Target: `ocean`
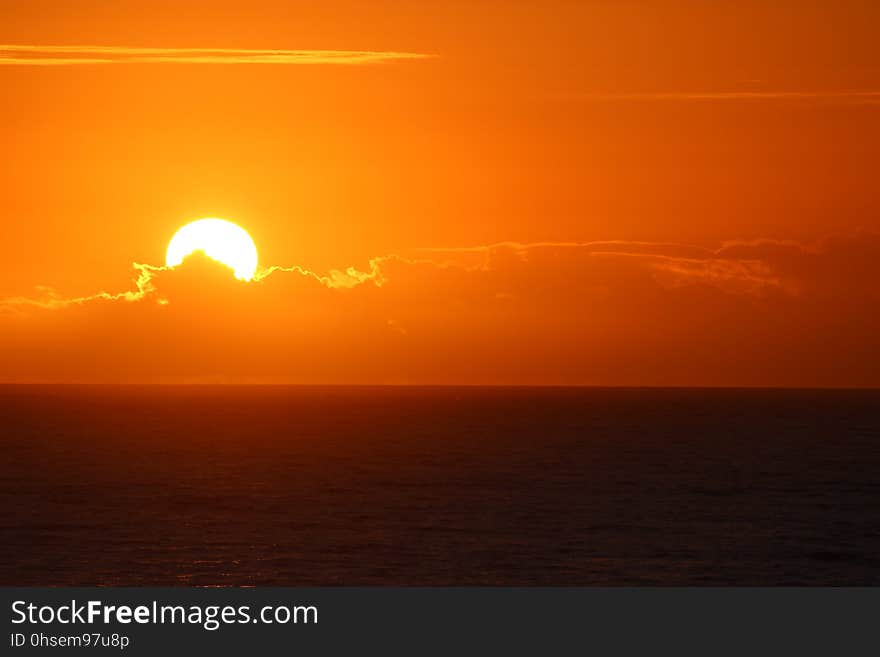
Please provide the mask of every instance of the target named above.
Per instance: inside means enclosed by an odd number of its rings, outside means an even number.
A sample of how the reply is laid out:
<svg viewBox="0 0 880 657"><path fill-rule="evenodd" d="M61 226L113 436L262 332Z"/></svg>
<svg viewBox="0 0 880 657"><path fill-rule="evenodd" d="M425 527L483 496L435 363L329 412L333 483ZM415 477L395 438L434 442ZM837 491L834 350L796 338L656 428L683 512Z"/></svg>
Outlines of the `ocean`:
<svg viewBox="0 0 880 657"><path fill-rule="evenodd" d="M528 585L880 585L880 391L725 389L659 389L436 387L176 386L0 386L0 551L0 585Z"/></svg>

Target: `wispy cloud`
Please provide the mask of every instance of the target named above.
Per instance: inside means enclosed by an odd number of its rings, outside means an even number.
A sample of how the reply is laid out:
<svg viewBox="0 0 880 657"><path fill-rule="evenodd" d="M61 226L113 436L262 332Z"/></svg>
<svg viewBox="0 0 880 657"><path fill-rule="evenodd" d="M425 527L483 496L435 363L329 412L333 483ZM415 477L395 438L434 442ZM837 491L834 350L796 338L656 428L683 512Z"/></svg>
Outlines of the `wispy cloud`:
<svg viewBox="0 0 880 657"><path fill-rule="evenodd" d="M603 102L641 102L698 101L716 102L725 101L828 101L873 104L880 101L880 90L819 90L797 91L765 90L767 91L697 91L663 92L603 93L587 93L577 95L583 100Z"/></svg>
<svg viewBox="0 0 880 657"><path fill-rule="evenodd" d="M389 51L253 49L207 48L157 48L114 46L58 45L26 45L0 44L0 65L56 66L119 64L151 64L172 63L195 64L274 64L278 65L355 64L368 64L399 60L424 59L433 55L420 53Z"/></svg>
<svg viewBox="0 0 880 657"><path fill-rule="evenodd" d="M366 282L372 282L380 287L384 281L381 271L381 262L386 258L372 258L370 262L370 272L363 272L354 267L348 267L344 270L333 269L325 276L296 265L288 266L271 266L256 272L255 281L259 282L276 273L295 273L314 280L331 289L344 289L351 288Z"/></svg>

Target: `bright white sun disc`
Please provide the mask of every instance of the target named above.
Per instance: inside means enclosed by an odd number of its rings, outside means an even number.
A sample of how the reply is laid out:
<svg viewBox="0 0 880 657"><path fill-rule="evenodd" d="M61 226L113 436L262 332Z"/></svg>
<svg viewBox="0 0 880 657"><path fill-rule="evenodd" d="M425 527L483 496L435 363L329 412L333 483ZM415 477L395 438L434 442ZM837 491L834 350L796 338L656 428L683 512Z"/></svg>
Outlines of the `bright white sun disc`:
<svg viewBox="0 0 880 657"><path fill-rule="evenodd" d="M176 232L169 243L166 253L166 266L174 267L182 263L185 258L195 251L203 251L207 256L232 268L236 278L247 281L253 279L257 268L257 249L250 235L241 227L227 220L216 218L203 218L185 225Z"/></svg>

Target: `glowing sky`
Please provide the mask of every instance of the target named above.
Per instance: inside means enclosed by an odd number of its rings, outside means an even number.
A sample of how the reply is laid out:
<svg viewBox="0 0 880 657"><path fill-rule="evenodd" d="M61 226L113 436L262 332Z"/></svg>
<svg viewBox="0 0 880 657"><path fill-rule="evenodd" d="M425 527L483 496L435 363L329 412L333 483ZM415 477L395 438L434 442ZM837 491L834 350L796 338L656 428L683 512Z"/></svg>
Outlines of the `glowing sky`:
<svg viewBox="0 0 880 657"><path fill-rule="evenodd" d="M83 1L67 3L36 1L4 2L0 33L0 137L9 156L1 172L0 381L190 380L391 383L579 383L645 385L880 385L876 280L880 280L880 203L875 158L880 149L880 61L875 32L880 10L874 2L442 2L436 3ZM194 256L174 271L161 268L169 238L186 221L209 216L229 218L248 230L260 252L261 280L242 284L221 267Z"/></svg>

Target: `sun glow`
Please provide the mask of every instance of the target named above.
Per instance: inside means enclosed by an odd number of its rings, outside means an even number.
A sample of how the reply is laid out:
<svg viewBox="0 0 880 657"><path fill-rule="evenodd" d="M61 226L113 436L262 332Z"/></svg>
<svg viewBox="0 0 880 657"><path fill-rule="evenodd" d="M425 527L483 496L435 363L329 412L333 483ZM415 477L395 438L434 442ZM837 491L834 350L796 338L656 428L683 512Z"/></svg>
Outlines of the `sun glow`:
<svg viewBox="0 0 880 657"><path fill-rule="evenodd" d="M232 268L237 279L247 281L253 279L257 268L257 249L250 235L241 227L224 219L214 218L204 218L192 222L180 228L174 235L169 243L166 253L166 266L174 267L182 263L187 256L196 251L203 251L207 256Z"/></svg>

